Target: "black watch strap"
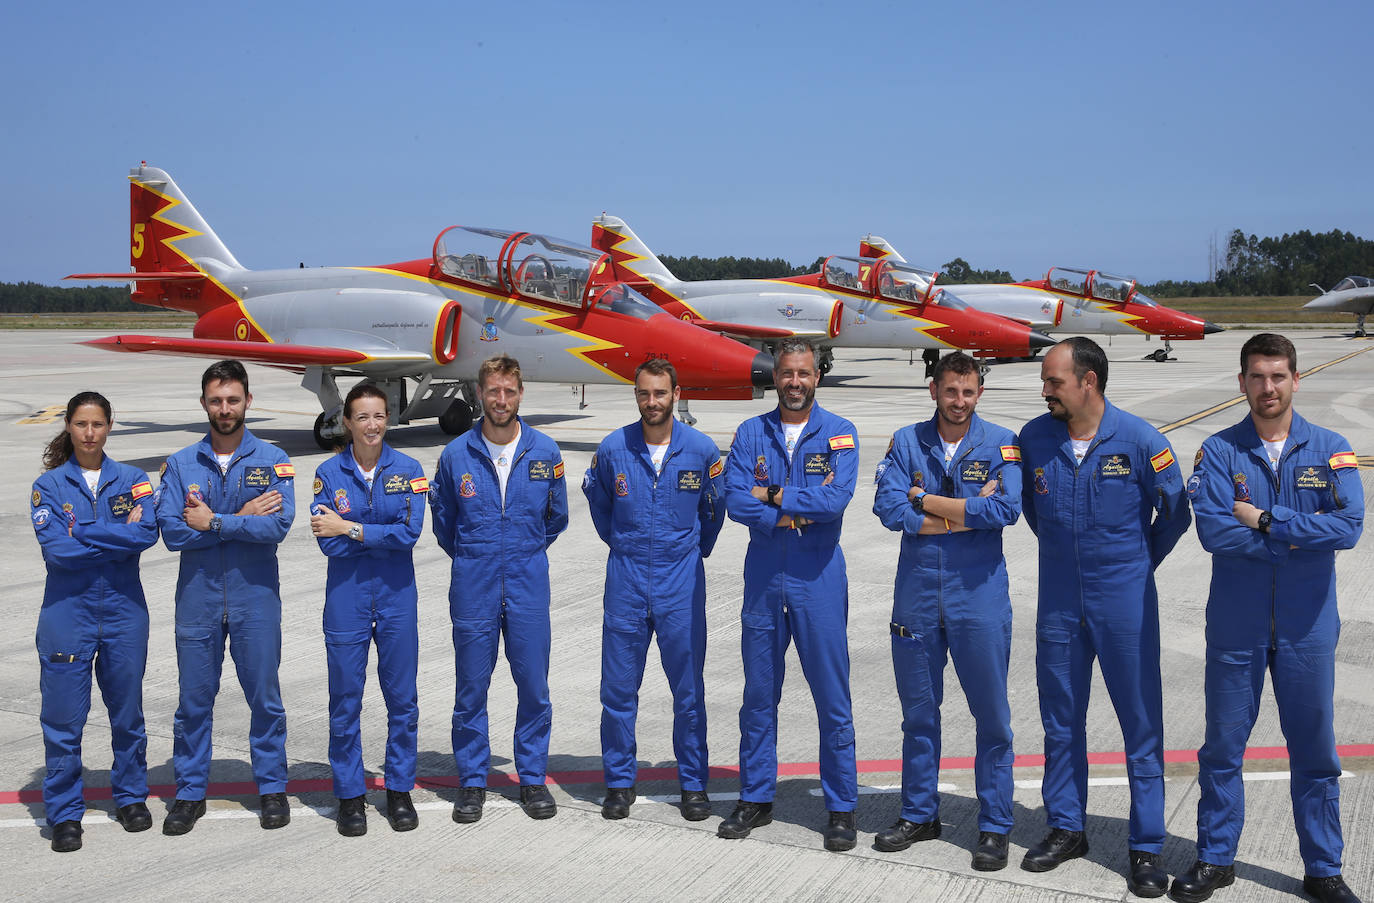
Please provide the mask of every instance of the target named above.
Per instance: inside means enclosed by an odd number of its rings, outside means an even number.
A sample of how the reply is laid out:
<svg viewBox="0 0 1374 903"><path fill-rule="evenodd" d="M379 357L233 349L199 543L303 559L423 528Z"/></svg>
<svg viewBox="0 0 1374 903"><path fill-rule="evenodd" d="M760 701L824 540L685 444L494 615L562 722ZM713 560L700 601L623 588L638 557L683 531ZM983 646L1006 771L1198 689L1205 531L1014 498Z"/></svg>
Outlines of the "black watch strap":
<svg viewBox="0 0 1374 903"><path fill-rule="evenodd" d="M924 513L924 493L917 495L911 499L911 505L916 511Z"/></svg>
<svg viewBox="0 0 1374 903"><path fill-rule="evenodd" d="M776 496L780 493L782 488L780 485L775 484L767 487L767 504L777 507L778 503L776 500Z"/></svg>
<svg viewBox="0 0 1374 903"><path fill-rule="evenodd" d="M1271 512L1266 510L1261 512L1258 519L1257 529L1262 533L1269 534L1272 522L1272 516Z"/></svg>

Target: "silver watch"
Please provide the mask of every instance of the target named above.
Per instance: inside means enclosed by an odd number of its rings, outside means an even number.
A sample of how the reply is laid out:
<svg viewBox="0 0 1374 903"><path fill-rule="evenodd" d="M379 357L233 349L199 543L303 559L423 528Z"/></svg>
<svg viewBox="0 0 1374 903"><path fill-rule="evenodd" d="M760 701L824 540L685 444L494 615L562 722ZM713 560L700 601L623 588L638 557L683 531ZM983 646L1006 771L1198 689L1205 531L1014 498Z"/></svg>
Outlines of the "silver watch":
<svg viewBox="0 0 1374 903"><path fill-rule="evenodd" d="M356 524L350 528L347 534L348 538L355 541L361 541L363 530L362 526Z"/></svg>

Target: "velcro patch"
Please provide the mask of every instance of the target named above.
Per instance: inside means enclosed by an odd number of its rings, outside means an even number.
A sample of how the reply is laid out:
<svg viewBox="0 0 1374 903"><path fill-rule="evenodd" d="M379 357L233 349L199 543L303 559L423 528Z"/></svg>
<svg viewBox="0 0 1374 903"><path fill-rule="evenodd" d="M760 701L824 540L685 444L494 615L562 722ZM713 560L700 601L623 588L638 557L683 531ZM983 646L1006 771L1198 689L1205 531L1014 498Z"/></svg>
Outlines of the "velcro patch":
<svg viewBox="0 0 1374 903"><path fill-rule="evenodd" d="M968 460L962 463L960 477L962 481L984 483L989 479L990 472L989 461L981 460Z"/></svg>
<svg viewBox="0 0 1374 903"><path fill-rule="evenodd" d="M143 481L134 484L131 489L133 499L138 500L145 496L152 494L153 490L149 481Z"/></svg>
<svg viewBox="0 0 1374 903"><path fill-rule="evenodd" d="M422 476L410 480L410 488L413 493L427 493L430 487L428 479Z"/></svg>
<svg viewBox="0 0 1374 903"><path fill-rule="evenodd" d="M1353 451L1338 452L1330 457L1328 464L1333 469L1353 468L1358 466L1358 460Z"/></svg>
<svg viewBox="0 0 1374 903"><path fill-rule="evenodd" d="M252 467L247 470L243 479L243 484L248 487L257 488L263 488L270 485L270 478L267 469L262 467Z"/></svg>
<svg viewBox="0 0 1374 903"><path fill-rule="evenodd" d="M564 475L564 463L561 461L555 463L553 471L554 479L562 479Z"/></svg>
<svg viewBox="0 0 1374 903"><path fill-rule="evenodd" d="M392 474L385 482L383 486L383 490L385 494L400 494L411 490L408 479L400 474Z"/></svg>
<svg viewBox="0 0 1374 903"><path fill-rule="evenodd" d="M1104 477L1111 477L1122 478L1130 476L1132 472L1132 463L1128 454L1110 454L1101 459L1100 468L1100 474Z"/></svg>
<svg viewBox="0 0 1374 903"><path fill-rule="evenodd" d="M313 494L318 495L322 492L324 485L322 479L316 476L313 483L312 490Z"/></svg>
<svg viewBox="0 0 1374 903"><path fill-rule="evenodd" d="M274 470L278 478L293 478L295 474L294 466L290 463L282 463L274 466Z"/></svg>
<svg viewBox="0 0 1374 903"><path fill-rule="evenodd" d="M1295 486L1300 489L1326 490L1330 488L1330 484L1327 478L1329 472L1324 468L1309 466L1296 468L1295 477Z"/></svg>
<svg viewBox="0 0 1374 903"><path fill-rule="evenodd" d="M724 468L723 459L716 459L718 460L709 467L709 476L712 480L718 477L722 474Z"/></svg>
<svg viewBox="0 0 1374 903"><path fill-rule="evenodd" d="M700 470L679 471L677 488L681 491L688 491L695 492L700 491L702 485L701 472Z"/></svg>
<svg viewBox="0 0 1374 903"><path fill-rule="evenodd" d="M1153 470L1157 473L1176 463L1171 449L1167 447L1165 449L1154 455L1150 459Z"/></svg>
<svg viewBox="0 0 1374 903"><path fill-rule="evenodd" d="M812 453L806 455L804 461L804 473L816 475L827 474L831 472L829 460L829 455L824 453Z"/></svg>
<svg viewBox="0 0 1374 903"><path fill-rule="evenodd" d="M531 460L528 466L528 479L535 481L548 481L551 479L552 469L549 462L544 460Z"/></svg>
<svg viewBox="0 0 1374 903"><path fill-rule="evenodd" d="M1021 462L1022 458L1019 446L1001 446L1000 449L1003 462Z"/></svg>
<svg viewBox="0 0 1374 903"><path fill-rule="evenodd" d="M855 442L851 433L845 435L829 437L829 447L833 450L851 449L855 448Z"/></svg>

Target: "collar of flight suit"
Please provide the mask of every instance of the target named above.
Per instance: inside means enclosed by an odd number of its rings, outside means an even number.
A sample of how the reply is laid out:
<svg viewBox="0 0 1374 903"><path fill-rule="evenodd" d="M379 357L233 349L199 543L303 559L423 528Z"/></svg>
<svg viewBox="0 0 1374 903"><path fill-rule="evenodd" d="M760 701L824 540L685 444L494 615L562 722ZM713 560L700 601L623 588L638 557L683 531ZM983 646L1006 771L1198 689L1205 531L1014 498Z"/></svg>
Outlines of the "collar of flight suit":
<svg viewBox="0 0 1374 903"><path fill-rule="evenodd" d="M60 474L68 481L84 491L90 491L84 476L83 469L74 454L60 467ZM116 479L118 469L116 463L109 455L102 452L102 461L97 484L96 494Z"/></svg>
<svg viewBox="0 0 1374 903"><path fill-rule="evenodd" d="M238 446L233 452L229 463L230 467L245 456L255 453L260 445L264 444L244 426L243 436ZM196 456L204 459L218 468L218 460L211 441L211 433L207 432L196 446ZM227 474L227 466L224 470Z"/></svg>
<svg viewBox="0 0 1374 903"><path fill-rule="evenodd" d="M938 411L929 420L916 424L916 436L924 454L928 455L943 441L938 432ZM986 431L984 422L975 412L971 414L968 430L960 443L957 457L961 458L984 441Z"/></svg>
<svg viewBox="0 0 1374 903"><path fill-rule="evenodd" d="M1248 415L1238 424L1241 447L1263 464L1266 469L1270 468L1270 460L1256 429L1252 417ZM1292 418L1282 457L1286 457L1291 450L1305 444L1310 439L1311 429L1309 424L1296 410L1292 410Z"/></svg>

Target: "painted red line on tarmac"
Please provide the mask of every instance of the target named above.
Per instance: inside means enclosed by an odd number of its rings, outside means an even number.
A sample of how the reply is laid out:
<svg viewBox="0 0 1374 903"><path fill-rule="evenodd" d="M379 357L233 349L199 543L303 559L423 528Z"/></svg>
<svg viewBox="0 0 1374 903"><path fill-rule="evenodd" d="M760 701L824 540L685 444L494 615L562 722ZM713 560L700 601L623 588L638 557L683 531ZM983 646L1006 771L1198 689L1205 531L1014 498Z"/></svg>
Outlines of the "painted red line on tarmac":
<svg viewBox="0 0 1374 903"><path fill-rule="evenodd" d="M604 778L601 770L551 771L545 778L552 785L600 784ZM216 798L258 795L257 785L252 781L214 783L209 786L207 796ZM333 786L330 778L291 780L286 791L291 793L332 792ZM860 774L900 773L902 762L896 759L859 761L856 766ZM1281 760L1289 758L1286 746L1248 747L1243 758L1250 761ZM779 763L779 777L811 776L820 774L817 762ZM0 791L0 805L43 801L40 788L15 791ZM638 778L645 781L677 781L676 767L650 767L638 769ZM460 786L460 778L454 774L417 777L417 785L426 788L455 788ZM1374 757L1374 744L1351 744L1336 747L1338 755L1344 757ZM1126 760L1124 752L1100 752L1088 754L1089 764L1124 765ZM971 770L974 766L974 757L944 757L940 764L941 770ZM501 772L489 774L488 786L494 788L519 786L518 776ZM1164 753L1165 763L1196 762L1197 750L1169 750ZM1016 755L1013 767L1041 767L1044 763L1044 755ZM86 787L85 798L91 801L112 799L111 787ZM175 798L175 785L150 786L150 796L168 799ZM712 766L709 773L712 778L738 777L738 767ZM384 790L384 780L379 777L368 777L366 783L370 790Z"/></svg>

